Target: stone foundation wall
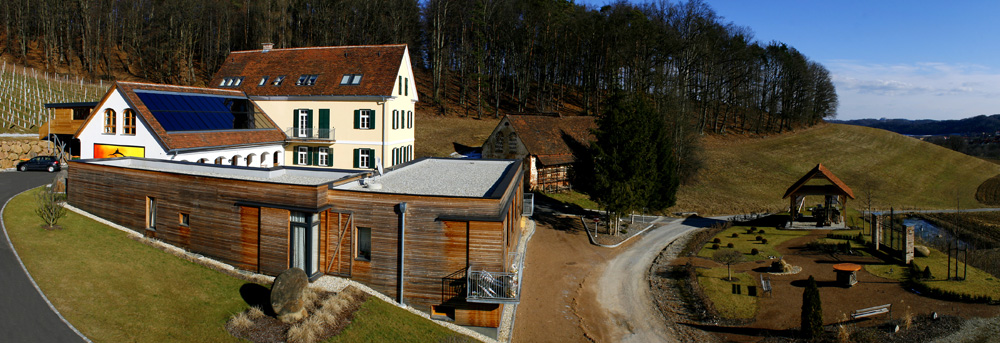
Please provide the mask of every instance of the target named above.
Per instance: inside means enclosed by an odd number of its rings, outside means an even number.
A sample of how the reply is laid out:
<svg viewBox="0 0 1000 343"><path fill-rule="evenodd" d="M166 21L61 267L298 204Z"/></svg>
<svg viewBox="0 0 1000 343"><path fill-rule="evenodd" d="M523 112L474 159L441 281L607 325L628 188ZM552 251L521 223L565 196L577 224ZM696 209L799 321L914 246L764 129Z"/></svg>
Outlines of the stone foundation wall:
<svg viewBox="0 0 1000 343"><path fill-rule="evenodd" d="M54 154L50 147L50 142L29 138L0 138L0 169L14 168L21 159L26 159L40 155L52 155Z"/></svg>

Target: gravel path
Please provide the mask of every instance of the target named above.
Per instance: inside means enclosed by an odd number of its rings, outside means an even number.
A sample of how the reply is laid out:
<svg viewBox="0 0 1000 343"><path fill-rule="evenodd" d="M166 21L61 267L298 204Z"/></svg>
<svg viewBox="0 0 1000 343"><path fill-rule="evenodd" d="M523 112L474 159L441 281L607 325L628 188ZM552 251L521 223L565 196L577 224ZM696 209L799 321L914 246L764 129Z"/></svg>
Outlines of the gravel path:
<svg viewBox="0 0 1000 343"><path fill-rule="evenodd" d="M588 284L593 284L595 288L595 296L607 317L603 321L608 332L603 336L614 342L677 342L684 338L692 338L685 334L680 334L681 327L673 320L668 321L657 308L651 293L648 277L648 272L654 260L662 250L679 238L698 228L706 226L711 223L712 219L698 220L685 220L675 219L645 233L641 239L621 247L622 252L607 262L599 273L595 272L592 276L597 276L595 280L588 280Z"/></svg>

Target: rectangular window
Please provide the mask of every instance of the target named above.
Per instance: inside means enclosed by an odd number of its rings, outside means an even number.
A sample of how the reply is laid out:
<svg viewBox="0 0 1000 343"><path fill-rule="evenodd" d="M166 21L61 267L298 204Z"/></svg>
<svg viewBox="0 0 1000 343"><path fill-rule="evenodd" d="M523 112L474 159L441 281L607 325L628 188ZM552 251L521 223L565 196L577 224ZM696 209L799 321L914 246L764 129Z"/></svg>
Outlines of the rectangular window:
<svg viewBox="0 0 1000 343"><path fill-rule="evenodd" d="M307 165L308 163L308 156L309 148L305 146L298 146L296 149L296 164L299 165Z"/></svg>
<svg viewBox="0 0 1000 343"><path fill-rule="evenodd" d="M371 229L363 227L357 227L356 229L357 233L356 237L357 245L356 258L360 260L371 261Z"/></svg>
<svg viewBox="0 0 1000 343"><path fill-rule="evenodd" d="M402 76L398 76L398 95L403 95L403 78Z"/></svg>
<svg viewBox="0 0 1000 343"><path fill-rule="evenodd" d="M371 158L371 154L369 149L362 149L359 154L359 167L364 168L370 168L371 166L370 162Z"/></svg>
<svg viewBox="0 0 1000 343"><path fill-rule="evenodd" d="M73 111L73 120L86 120L90 113L90 110L85 108L74 108Z"/></svg>
<svg viewBox="0 0 1000 343"><path fill-rule="evenodd" d="M392 129L398 129L399 125L399 111L397 110L393 110L393 116Z"/></svg>
<svg viewBox="0 0 1000 343"><path fill-rule="evenodd" d="M359 122L359 127L362 129L372 129L371 121L371 117L372 117L371 113L367 111L363 111L360 113Z"/></svg>
<svg viewBox="0 0 1000 343"><path fill-rule="evenodd" d="M277 76L272 83L273 86L280 86L282 83L285 77L284 75L280 76Z"/></svg>
<svg viewBox="0 0 1000 343"><path fill-rule="evenodd" d="M403 95L408 96L408 78L404 78L404 85L405 83L404 90L405 94Z"/></svg>
<svg viewBox="0 0 1000 343"><path fill-rule="evenodd" d="M310 123L308 119L309 119L309 114L308 110L304 109L299 109L297 115L296 122L298 130L296 132L296 137L308 137L309 135L308 128Z"/></svg>
<svg viewBox="0 0 1000 343"><path fill-rule="evenodd" d="M266 84L268 80L268 76L263 76L260 81L258 85L258 86L262 86L266 85Z"/></svg>
<svg viewBox="0 0 1000 343"><path fill-rule="evenodd" d="M321 147L322 148L318 148L318 159L317 164L321 166L328 166L330 165L329 152L329 148Z"/></svg>
<svg viewBox="0 0 1000 343"><path fill-rule="evenodd" d="M413 126L413 111L408 111L407 117L407 128L412 128Z"/></svg>
<svg viewBox="0 0 1000 343"><path fill-rule="evenodd" d="M151 230L155 230L156 224L156 198L146 196L146 225L147 229Z"/></svg>
<svg viewBox="0 0 1000 343"><path fill-rule="evenodd" d="M309 213L290 211L291 246L290 257L291 266L303 269L309 275L315 274L318 270L319 262L318 258L319 248L319 213Z"/></svg>
<svg viewBox="0 0 1000 343"><path fill-rule="evenodd" d="M179 216L179 222L180 226L184 226L185 227L189 226L189 214L185 213L180 213Z"/></svg>
<svg viewBox="0 0 1000 343"><path fill-rule="evenodd" d="M344 74L341 81L340 85L358 85L361 83L362 75L360 74Z"/></svg>

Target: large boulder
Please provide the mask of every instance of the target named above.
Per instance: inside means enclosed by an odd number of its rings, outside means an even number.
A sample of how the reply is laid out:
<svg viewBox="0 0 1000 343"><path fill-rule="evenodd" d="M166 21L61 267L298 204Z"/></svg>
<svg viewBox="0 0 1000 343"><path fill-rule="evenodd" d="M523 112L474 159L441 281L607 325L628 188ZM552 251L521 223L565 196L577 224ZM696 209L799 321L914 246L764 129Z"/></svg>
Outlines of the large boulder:
<svg viewBox="0 0 1000 343"><path fill-rule="evenodd" d="M303 291L307 287L309 282L306 274L301 268L290 268L278 275L275 280L272 286L270 299L272 308L278 319L285 323L289 323L301 320L307 315L302 297Z"/></svg>
<svg viewBox="0 0 1000 343"><path fill-rule="evenodd" d="M930 250L928 247L920 245L915 245L914 248L914 255L917 257L928 257L930 254Z"/></svg>

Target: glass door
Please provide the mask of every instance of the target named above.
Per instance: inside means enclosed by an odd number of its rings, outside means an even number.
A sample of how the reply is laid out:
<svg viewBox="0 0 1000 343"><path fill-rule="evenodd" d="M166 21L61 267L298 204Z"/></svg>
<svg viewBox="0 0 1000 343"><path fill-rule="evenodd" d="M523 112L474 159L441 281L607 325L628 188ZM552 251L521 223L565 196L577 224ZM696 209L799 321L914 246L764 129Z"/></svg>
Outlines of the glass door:
<svg viewBox="0 0 1000 343"><path fill-rule="evenodd" d="M318 271L319 261L318 257L319 249L319 213L291 212L291 247L290 251L291 267L299 268L305 271L307 275L313 275Z"/></svg>

